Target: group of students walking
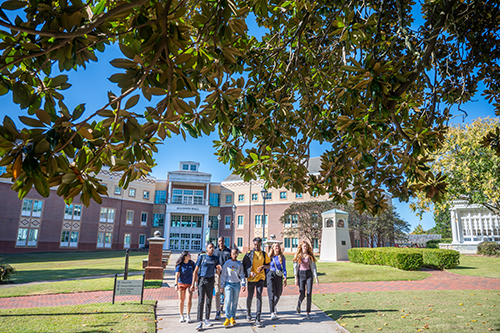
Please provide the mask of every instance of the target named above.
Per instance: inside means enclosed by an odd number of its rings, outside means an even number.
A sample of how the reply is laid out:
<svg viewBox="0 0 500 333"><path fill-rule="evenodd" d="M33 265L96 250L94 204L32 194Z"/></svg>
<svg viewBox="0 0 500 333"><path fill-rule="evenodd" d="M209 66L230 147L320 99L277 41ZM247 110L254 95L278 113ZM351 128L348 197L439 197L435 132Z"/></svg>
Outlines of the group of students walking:
<svg viewBox="0 0 500 333"><path fill-rule="evenodd" d="M254 248L245 254L242 262L238 260L239 250L235 248L230 250L224 244L224 237L219 237L217 250L213 244L207 244L206 253L200 254L195 264L192 260L189 251L183 251L176 264L175 273L175 289L179 295L179 302L180 322L191 322L190 316L193 292L198 290L198 305L196 330L202 330L204 325L208 327L214 326L210 323L211 304L214 293L216 301L216 311L215 320L220 320L222 311L222 304L224 308L225 320L223 326L228 327L237 325L235 320L240 290L244 292L248 289L246 305L246 320L250 322L254 321L255 327L262 327L261 315L262 311L262 298L263 288L267 287L271 316L271 320L278 319L277 306L283 290L287 285L286 259L279 244L274 243L268 254L262 250L262 239L258 237L253 240ZM306 319L310 319L313 278L319 284L317 275L316 262L311 246L306 242L302 242L293 260L295 283L299 288L299 297L296 309L297 313L301 314L301 304L307 295ZM255 293L257 300L255 317L252 317L251 307ZM187 315L184 317L184 306L187 294Z"/></svg>

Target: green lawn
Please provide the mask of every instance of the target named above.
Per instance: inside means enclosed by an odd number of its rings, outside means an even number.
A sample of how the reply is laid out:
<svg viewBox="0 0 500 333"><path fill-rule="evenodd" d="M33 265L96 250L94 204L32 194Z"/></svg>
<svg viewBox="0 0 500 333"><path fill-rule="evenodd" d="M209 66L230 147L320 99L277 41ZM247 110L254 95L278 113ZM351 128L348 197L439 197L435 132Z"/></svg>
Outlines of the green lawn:
<svg viewBox="0 0 500 333"><path fill-rule="evenodd" d="M17 270L17 274L13 275L12 281L18 283L23 283L35 281L66 279L120 273L124 273L125 259L125 251L100 251L98 252L44 253L20 254L4 254L0 255L1 258L12 266ZM143 271L142 266L142 260L147 258L147 252L130 252L129 259L129 272L136 272Z"/></svg>
<svg viewBox="0 0 500 333"><path fill-rule="evenodd" d="M460 255L460 265L453 269L448 270L448 271L459 274L464 275L485 277L496 278L500 278L500 257L488 257L484 256L464 255Z"/></svg>
<svg viewBox="0 0 500 333"><path fill-rule="evenodd" d="M107 303L67 306L0 310L1 330L3 333L34 332L101 332L99 331L112 332L135 333L142 332L155 332L155 301L145 301L142 305L138 302L115 303L114 305Z"/></svg>
<svg viewBox="0 0 500 333"><path fill-rule="evenodd" d="M470 331L479 332L500 331L500 291L475 291L406 291L349 293L313 295L313 302L333 319L352 333L361 332L432 332L465 332Z"/></svg>

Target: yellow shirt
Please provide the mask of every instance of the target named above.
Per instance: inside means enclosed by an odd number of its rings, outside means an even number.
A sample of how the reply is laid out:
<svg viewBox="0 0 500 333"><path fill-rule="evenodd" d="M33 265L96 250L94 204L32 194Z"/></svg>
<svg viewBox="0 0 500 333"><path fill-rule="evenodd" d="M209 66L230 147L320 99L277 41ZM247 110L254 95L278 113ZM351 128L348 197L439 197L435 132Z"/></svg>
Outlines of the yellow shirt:
<svg viewBox="0 0 500 333"><path fill-rule="evenodd" d="M265 280L265 269L264 269L259 273L257 273L257 268L265 264L264 263L265 257L269 258L268 257L267 253L261 251L254 251L254 255L253 260L251 271L257 274L256 276L252 278L251 277L247 280L250 282L257 282L261 280ZM267 262L271 261L268 258Z"/></svg>

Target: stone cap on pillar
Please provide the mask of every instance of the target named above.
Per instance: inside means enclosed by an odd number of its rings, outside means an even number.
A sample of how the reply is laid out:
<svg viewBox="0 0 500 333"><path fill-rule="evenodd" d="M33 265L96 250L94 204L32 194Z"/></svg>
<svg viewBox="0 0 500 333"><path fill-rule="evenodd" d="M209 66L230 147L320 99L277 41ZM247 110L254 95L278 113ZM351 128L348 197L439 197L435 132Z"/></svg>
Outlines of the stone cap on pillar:
<svg viewBox="0 0 500 333"><path fill-rule="evenodd" d="M161 232L157 230L157 231L154 232L154 237L151 237L147 239L150 244L153 243L151 244L159 243L163 244L166 240L166 239L161 237Z"/></svg>

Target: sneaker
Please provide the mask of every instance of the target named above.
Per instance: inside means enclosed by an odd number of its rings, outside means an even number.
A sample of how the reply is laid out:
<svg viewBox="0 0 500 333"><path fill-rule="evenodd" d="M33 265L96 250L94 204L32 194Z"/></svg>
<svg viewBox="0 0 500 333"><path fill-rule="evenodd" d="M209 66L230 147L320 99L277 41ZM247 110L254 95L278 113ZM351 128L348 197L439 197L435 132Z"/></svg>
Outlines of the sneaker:
<svg viewBox="0 0 500 333"><path fill-rule="evenodd" d="M190 315L188 315L184 318L186 318L186 322L189 323L193 322L192 321L190 317Z"/></svg>
<svg viewBox="0 0 500 333"><path fill-rule="evenodd" d="M222 312L218 311L217 310L216 315L214 319L215 320L220 320L221 316L221 313Z"/></svg>
<svg viewBox="0 0 500 333"><path fill-rule="evenodd" d="M204 322L207 327L212 327L213 326L208 319L204 319L206 320Z"/></svg>
<svg viewBox="0 0 500 333"><path fill-rule="evenodd" d="M255 327L259 328L263 327L263 325L259 318L257 318L255 322Z"/></svg>
<svg viewBox="0 0 500 333"><path fill-rule="evenodd" d="M203 322L200 321L196 328L197 331L201 331L203 327Z"/></svg>
<svg viewBox="0 0 500 333"><path fill-rule="evenodd" d="M252 320L252 318L250 314L247 314L246 316L246 320L249 322L253 321Z"/></svg>
<svg viewBox="0 0 500 333"><path fill-rule="evenodd" d="M234 318L235 317L231 318L230 319L230 323L232 327L236 326L237 324Z"/></svg>
<svg viewBox="0 0 500 333"><path fill-rule="evenodd" d="M311 320L312 319L309 313L307 313L305 319L307 320Z"/></svg>
<svg viewBox="0 0 500 333"><path fill-rule="evenodd" d="M296 310L297 314L300 314L301 312L301 310L300 305L297 305Z"/></svg>
<svg viewBox="0 0 500 333"><path fill-rule="evenodd" d="M183 315L180 315L179 322L180 323L186 322L185 321L185 319Z"/></svg>
<svg viewBox="0 0 500 333"><path fill-rule="evenodd" d="M277 320L277 316L275 312L271 313L271 320Z"/></svg>
<svg viewBox="0 0 500 333"><path fill-rule="evenodd" d="M223 324L224 327L227 328L230 326L230 319L228 318L227 317Z"/></svg>

